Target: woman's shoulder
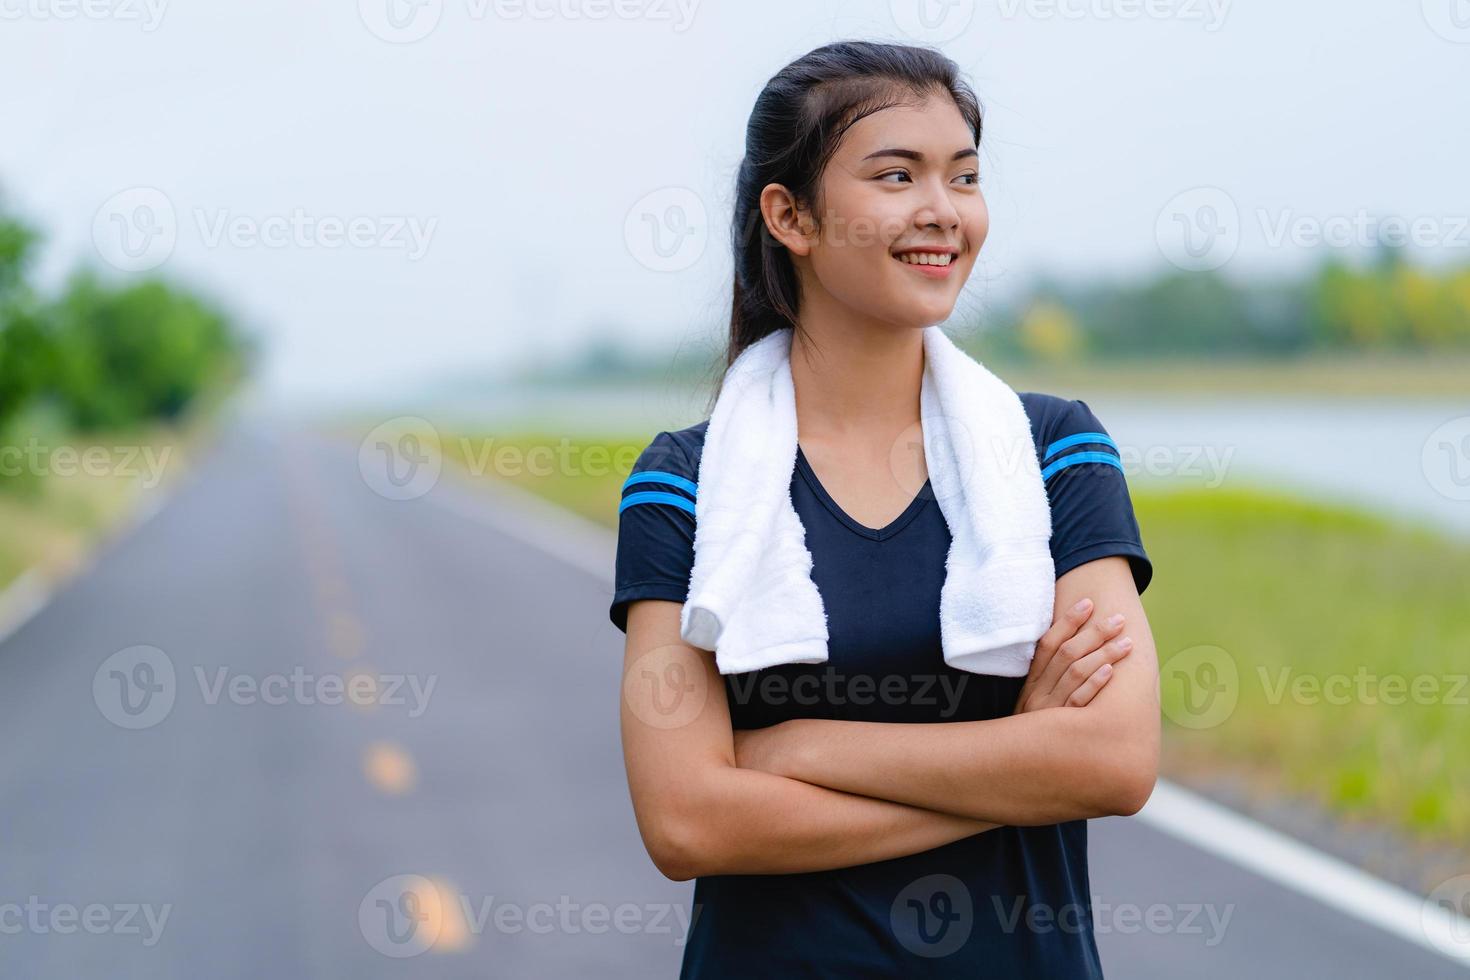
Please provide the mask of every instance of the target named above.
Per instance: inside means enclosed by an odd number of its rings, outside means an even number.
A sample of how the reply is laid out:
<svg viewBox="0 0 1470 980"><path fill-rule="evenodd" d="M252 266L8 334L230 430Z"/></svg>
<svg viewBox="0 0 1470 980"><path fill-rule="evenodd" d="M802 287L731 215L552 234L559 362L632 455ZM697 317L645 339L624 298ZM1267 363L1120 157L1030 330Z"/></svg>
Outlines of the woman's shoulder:
<svg viewBox="0 0 1470 980"><path fill-rule="evenodd" d="M1033 435L1038 447L1058 439L1090 431L1102 431L1100 422L1091 408L1085 401L1051 393L1028 391L1019 391L1018 395L1030 421Z"/></svg>
<svg viewBox="0 0 1470 980"><path fill-rule="evenodd" d="M709 421L705 420L681 429L659 431L643 451L635 465L635 470L661 469L693 480L697 475L699 462Z"/></svg>
<svg viewBox="0 0 1470 980"><path fill-rule="evenodd" d="M698 478L700 457L709 420L680 429L660 430L641 452L634 463L625 490L632 484L657 479L671 480L692 490Z"/></svg>

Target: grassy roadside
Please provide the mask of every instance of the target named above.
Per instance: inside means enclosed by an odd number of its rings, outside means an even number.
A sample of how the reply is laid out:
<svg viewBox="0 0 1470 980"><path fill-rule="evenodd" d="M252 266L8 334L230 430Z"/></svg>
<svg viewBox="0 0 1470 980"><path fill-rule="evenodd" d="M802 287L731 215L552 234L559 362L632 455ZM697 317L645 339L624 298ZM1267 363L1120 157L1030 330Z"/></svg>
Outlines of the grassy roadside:
<svg viewBox="0 0 1470 980"><path fill-rule="evenodd" d="M0 449L5 476L0 479L0 590L30 570L50 582L64 577L110 532L139 507L148 496L161 490L184 473L209 437L221 401L212 400L172 423L156 423L127 431L77 433L40 426L27 432L24 438Z"/></svg>
<svg viewBox="0 0 1470 980"><path fill-rule="evenodd" d="M1470 389L1470 354L1448 352L1439 354L1403 352L1362 353L1339 352L1278 359L1178 358L1097 360L1039 365L1009 365L1000 361L986 364L1017 390L1027 390L1227 397L1284 396L1426 398L1464 398Z"/></svg>
<svg viewBox="0 0 1470 980"><path fill-rule="evenodd" d="M1464 602L1464 584L1470 580L1470 547L1420 528L1341 506L1323 506L1263 490L1190 490L1175 492L1133 491L1134 503L1157 574L1144 598L1160 659L1166 775L1191 775L1210 768L1248 773L1265 789L1304 795L1343 817L1385 822L1421 840L1459 842L1470 839L1470 770L1454 748L1470 745L1470 665L1470 605ZM477 474L492 473L614 529L621 484L646 440L584 440L531 434L445 438L444 453ZM505 451L502 463L487 467L486 446ZM547 465L531 467L535 446Z"/></svg>

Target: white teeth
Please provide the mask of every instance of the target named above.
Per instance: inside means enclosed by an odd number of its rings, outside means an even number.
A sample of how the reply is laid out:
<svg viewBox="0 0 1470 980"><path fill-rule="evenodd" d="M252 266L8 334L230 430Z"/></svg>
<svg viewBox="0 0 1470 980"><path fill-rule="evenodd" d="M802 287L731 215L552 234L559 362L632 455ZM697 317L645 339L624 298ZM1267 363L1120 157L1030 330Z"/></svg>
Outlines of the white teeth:
<svg viewBox="0 0 1470 980"><path fill-rule="evenodd" d="M916 252L900 253L896 258L909 264L919 264L941 266L947 266L951 263L952 255L948 253L940 254Z"/></svg>

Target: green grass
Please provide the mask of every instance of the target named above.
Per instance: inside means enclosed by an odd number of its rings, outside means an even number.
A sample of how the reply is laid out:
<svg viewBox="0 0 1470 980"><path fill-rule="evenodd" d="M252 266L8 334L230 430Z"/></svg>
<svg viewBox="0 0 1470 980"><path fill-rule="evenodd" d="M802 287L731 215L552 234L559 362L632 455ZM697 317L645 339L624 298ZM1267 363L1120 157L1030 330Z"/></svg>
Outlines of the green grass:
<svg viewBox="0 0 1470 980"><path fill-rule="evenodd" d="M123 432L79 434L52 430L37 435L38 444L53 450L63 449L71 455L69 463L43 462L35 473L30 462L7 458L8 467L21 471L0 477L0 589L27 571L34 571L49 581L61 578L78 565L99 540L137 505L140 496L157 483L168 483L184 469L206 433L206 423L193 417L172 425L158 423ZM81 464L91 449L107 462ZM143 447L153 454L151 461L142 456ZM162 474L150 471L155 464Z"/></svg>
<svg viewBox="0 0 1470 980"><path fill-rule="evenodd" d="M1162 667L1166 773L1185 774L1211 767L1248 772L1268 789L1308 795L1346 815L1394 823L1427 839L1470 839L1470 685L1456 690L1457 679L1470 674L1470 544L1341 506L1325 506L1266 491L1193 489L1179 492L1133 490L1133 500L1156 573L1144 599ZM569 461L545 475L491 471L613 529L622 480L647 440L584 440L529 434L495 438L493 446L562 446ZM1180 676L1209 680L1200 670L1232 668L1236 681L1220 680L1229 711L1193 712ZM446 438L446 454L461 460L487 440ZM1201 647L1210 665L1181 673L1175 657L1195 656ZM1389 675L1404 679L1404 704L1387 704ZM620 464L597 469L583 452L594 446ZM1423 705L1412 697L1415 680L1438 687ZM1292 680L1304 677L1321 687L1293 696ZM1278 688L1282 669L1289 670L1285 691Z"/></svg>
<svg viewBox="0 0 1470 980"><path fill-rule="evenodd" d="M1463 756L1470 743L1470 630L1470 546L1423 529L1340 507L1326 507L1264 492L1238 490L1133 494L1156 574L1145 601L1163 667L1161 684L1171 764L1180 768L1217 759L1272 774L1292 791L1307 793L1347 814L1387 819L1429 837L1470 838L1470 769ZM1169 658L1200 645L1220 648L1207 659L1236 668L1235 707L1220 718L1192 710L1179 677L1169 668ZM1292 680L1307 678L1294 694Z"/></svg>
<svg viewBox="0 0 1470 980"><path fill-rule="evenodd" d="M1182 357L1091 359L1072 363L1009 365L1001 360L987 365L1017 390L1068 391L1085 398L1088 392L1143 395L1284 396L1462 398L1467 390L1466 377L1470 377L1470 353L1450 351L1435 353L1411 352L1320 352L1294 357L1260 358Z"/></svg>

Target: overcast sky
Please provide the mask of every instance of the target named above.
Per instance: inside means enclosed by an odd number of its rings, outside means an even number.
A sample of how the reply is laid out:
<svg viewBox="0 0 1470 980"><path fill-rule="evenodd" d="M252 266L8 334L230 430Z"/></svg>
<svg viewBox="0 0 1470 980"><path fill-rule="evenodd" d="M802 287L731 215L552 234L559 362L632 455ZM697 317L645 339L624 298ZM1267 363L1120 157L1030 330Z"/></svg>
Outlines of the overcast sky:
<svg viewBox="0 0 1470 980"><path fill-rule="evenodd" d="M1399 219L1429 263L1470 259L1470 3L1465 0L1003 0L947 3L720 0L251 0L0 0L0 84L7 95L0 139L0 183L6 202L47 234L41 276L51 283L82 261L130 275L151 269L214 290L267 338L266 384L283 398L401 388L573 350L595 331L617 328L639 344L713 342L728 307L728 198L752 99L775 70L815 46L840 38L934 42L963 67L988 113L982 163L993 228L965 300L973 309L1040 274L1141 274L1175 265L1289 273L1360 240L1369 219Z"/></svg>

